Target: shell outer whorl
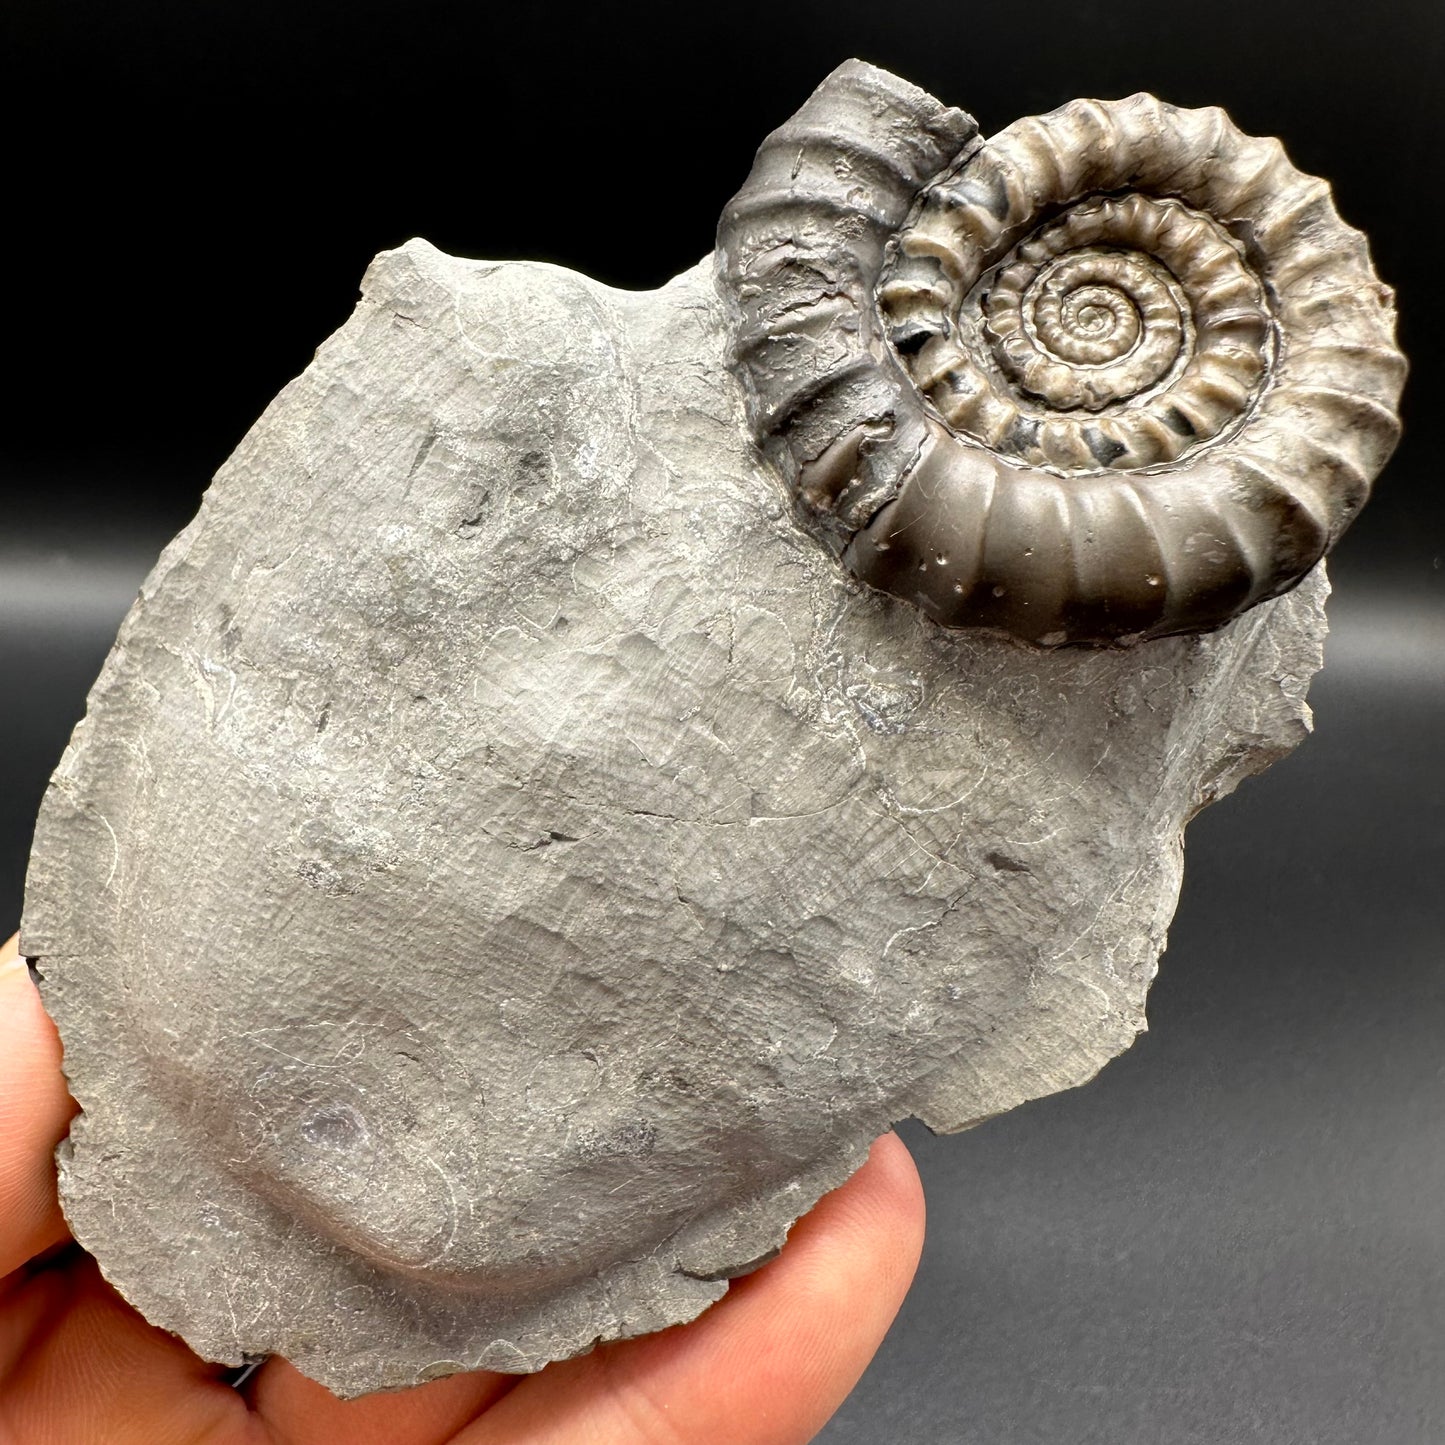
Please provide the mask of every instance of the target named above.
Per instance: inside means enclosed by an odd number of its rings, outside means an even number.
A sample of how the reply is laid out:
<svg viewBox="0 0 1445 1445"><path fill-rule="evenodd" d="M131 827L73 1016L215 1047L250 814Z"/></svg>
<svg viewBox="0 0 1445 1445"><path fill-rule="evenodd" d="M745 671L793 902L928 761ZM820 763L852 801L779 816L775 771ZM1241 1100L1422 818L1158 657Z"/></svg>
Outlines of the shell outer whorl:
<svg viewBox="0 0 1445 1445"><path fill-rule="evenodd" d="M977 143L976 123L899 78L856 60L837 67L793 117L764 140L746 183L724 210L718 231L717 262L720 287L733 315L735 364L744 379L754 436L802 501L812 524L838 551L893 496L926 435L913 383L898 365L883 336L874 293L886 246L906 219L924 185Z"/></svg>
<svg viewBox="0 0 1445 1445"><path fill-rule="evenodd" d="M894 77L856 61L842 65L768 141L719 226L717 263L755 438L792 488L800 521L831 546L858 579L914 603L943 626L995 628L1034 645L1121 643L1213 628L1296 584L1350 524L1399 436L1397 408L1406 365L1394 342L1393 294L1374 275L1365 238L1338 219L1326 183L1295 170L1277 141L1242 135L1219 109L1181 110L1144 93L1114 102L1076 101L980 140L971 120Z"/></svg>

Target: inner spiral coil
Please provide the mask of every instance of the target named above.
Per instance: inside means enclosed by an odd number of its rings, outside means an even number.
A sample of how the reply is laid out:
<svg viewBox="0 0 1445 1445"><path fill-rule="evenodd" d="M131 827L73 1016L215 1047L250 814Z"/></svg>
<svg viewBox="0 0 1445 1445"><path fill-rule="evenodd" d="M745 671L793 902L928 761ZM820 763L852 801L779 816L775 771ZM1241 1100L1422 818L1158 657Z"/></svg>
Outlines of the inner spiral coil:
<svg viewBox="0 0 1445 1445"><path fill-rule="evenodd" d="M878 297L892 337L916 384L950 428L1005 456L1065 472L1126 470L1168 463L1228 432L1246 413L1269 373L1274 327L1261 284L1231 237L1216 221L1174 199L1134 194L1087 198L1014 244L1002 257L969 244L944 253L930 246L931 283L920 288L906 260L886 275Z"/></svg>
<svg viewBox="0 0 1445 1445"><path fill-rule="evenodd" d="M984 301L984 327L995 361L1017 386L1051 408L1098 410L1133 396L1165 377L1174 367L1184 347L1187 310L1168 271L1150 258L1087 250L1059 258L1044 266L1020 260L999 274Z"/></svg>

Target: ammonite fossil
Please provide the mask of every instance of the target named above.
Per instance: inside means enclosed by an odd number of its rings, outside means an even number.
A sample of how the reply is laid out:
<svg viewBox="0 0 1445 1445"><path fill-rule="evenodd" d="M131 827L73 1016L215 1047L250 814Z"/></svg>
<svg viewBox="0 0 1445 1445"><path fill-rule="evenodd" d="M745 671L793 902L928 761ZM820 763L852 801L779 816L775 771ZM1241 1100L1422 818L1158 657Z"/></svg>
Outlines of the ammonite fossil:
<svg viewBox="0 0 1445 1445"><path fill-rule="evenodd" d="M62 1200L75 1235L144 1315L221 1362L276 1352L348 1395L478 1366L516 1371L693 1317L778 1248L792 1220L855 1168L873 1137L909 1115L952 1131L1090 1077L1134 1039L1178 891L1185 820L1299 741L1324 629L1322 568L1280 598L1346 523L1392 439L1400 363L1362 242L1268 142L1245 141L1217 112L1179 113L1148 99L1072 106L980 144L971 121L887 74L851 63L767 142L711 257L653 293L620 293L560 267L458 260L418 240L376 258L354 314L257 421L144 585L45 797L29 875L22 935L61 1033L79 1115L60 1154ZM1134 648L1020 645L1134 639Z"/></svg>
<svg viewBox="0 0 1445 1445"><path fill-rule="evenodd" d="M733 306L754 434L794 488L800 515L863 581L915 603L943 625L997 628L1034 643L1117 642L1212 628L1297 583L1349 525L1395 444L1404 361L1394 344L1392 294L1373 274L1365 238L1338 219L1326 183L1295 170L1278 142L1242 135L1219 109L1181 110L1143 93L1118 102L1077 101L981 140L971 119L884 72L852 62L834 73L794 117L770 136L719 228L717 264Z"/></svg>

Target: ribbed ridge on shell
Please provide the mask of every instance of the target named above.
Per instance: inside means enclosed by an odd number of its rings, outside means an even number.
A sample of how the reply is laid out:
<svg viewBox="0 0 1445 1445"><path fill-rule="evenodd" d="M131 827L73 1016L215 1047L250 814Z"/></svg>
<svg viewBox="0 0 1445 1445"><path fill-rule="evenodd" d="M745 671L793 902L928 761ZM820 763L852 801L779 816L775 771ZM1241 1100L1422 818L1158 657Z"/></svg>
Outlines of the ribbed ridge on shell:
<svg viewBox="0 0 1445 1445"><path fill-rule="evenodd" d="M922 416L912 385L883 342L873 297L886 245L904 221L925 183L954 161L978 133L972 119L895 76L855 60L837 68L791 119L764 140L745 184L723 212L716 243L719 283L733 311L736 363L747 384L750 421L761 445L792 485L808 518L839 547L893 495L923 439Z"/></svg>

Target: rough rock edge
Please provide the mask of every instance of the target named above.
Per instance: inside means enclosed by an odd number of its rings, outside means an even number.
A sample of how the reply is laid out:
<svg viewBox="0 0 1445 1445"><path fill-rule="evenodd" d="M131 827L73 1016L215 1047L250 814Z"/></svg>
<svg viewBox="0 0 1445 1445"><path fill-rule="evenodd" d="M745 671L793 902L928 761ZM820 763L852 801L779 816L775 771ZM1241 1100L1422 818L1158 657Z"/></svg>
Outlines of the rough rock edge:
<svg viewBox="0 0 1445 1445"><path fill-rule="evenodd" d="M1303 635L1313 644L1305 673L1319 667L1324 630L1321 603L1327 590L1322 567L1296 593L1267 604L1200 644L1221 654L1237 628L1248 627L1251 637L1239 650L1230 678L1217 678L1211 690L1215 707L1177 747L1180 766L1199 770L1190 782L1196 811L1288 751L1309 731L1300 667L1275 678L1286 634ZM724 1278L758 1264L783 1241L792 1222L826 1192L844 1181L861 1160L869 1139L914 1112L941 1132L964 1129L993 1115L959 1118L948 1111L949 1085L959 1071L952 1058L914 1086L907 1107L892 1115L880 1115L858 1139L844 1144L812 1170L755 1201L755 1208L741 1221L732 1207L692 1222L659 1253L672 1255L671 1273L682 1290L668 1297L663 1318L617 1323L603 1333L578 1332L570 1346L552 1347L547 1358L562 1358L585 1351L600 1341L648 1332L695 1317L725 1291ZM474 1359L434 1361L393 1369L380 1386L398 1388L459 1369L488 1368L516 1371L540 1369L548 1359L528 1355L506 1342L495 1342ZM374 1373L363 1384L318 1359L297 1353L292 1360L341 1395L355 1395L379 1387ZM1155 920L1156 960L1176 898L1182 858L1182 830L1172 829L1159 842L1170 851L1172 887ZM172 566L183 564L192 531L188 528L166 551L141 594L149 597ZM623 1261L598 1282L606 1293L626 1288L625 1280L657 1263L656 1256L644 1261ZM1037 1080L1027 1098L1085 1083L1103 1064L1096 1063L1085 1072ZM237 1365L256 1352L217 1341L214 1350L192 1330L191 1337L214 1358ZM52 953L36 959L41 971L65 977L64 955ZM174 1329L163 1303L146 1311L155 1324ZM68 1140L59 1151L63 1176L67 1171L73 1146ZM1233 687L1247 660L1251 680L1241 691ZM1201 751L1216 727L1225 732L1205 757ZM87 1122L83 1116L75 1125L76 1139L83 1142ZM63 1006L57 981L50 990L54 1002Z"/></svg>

